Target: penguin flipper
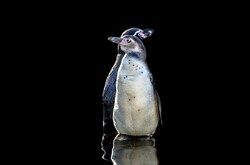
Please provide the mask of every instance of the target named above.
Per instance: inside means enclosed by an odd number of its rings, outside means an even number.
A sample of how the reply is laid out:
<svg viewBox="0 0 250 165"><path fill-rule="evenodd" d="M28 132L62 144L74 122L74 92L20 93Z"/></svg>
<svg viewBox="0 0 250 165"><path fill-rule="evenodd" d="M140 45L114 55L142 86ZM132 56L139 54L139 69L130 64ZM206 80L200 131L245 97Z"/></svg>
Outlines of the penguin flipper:
<svg viewBox="0 0 250 165"><path fill-rule="evenodd" d="M154 90L157 103L159 116L160 118L161 125L163 125L162 112L162 106L160 97L156 86L155 81L152 75L152 73L150 77L151 81L151 82L153 86Z"/></svg>
<svg viewBox="0 0 250 165"><path fill-rule="evenodd" d="M162 109L161 100L159 96L158 90L155 88L155 93L158 107L159 114L161 125L163 125L162 113Z"/></svg>

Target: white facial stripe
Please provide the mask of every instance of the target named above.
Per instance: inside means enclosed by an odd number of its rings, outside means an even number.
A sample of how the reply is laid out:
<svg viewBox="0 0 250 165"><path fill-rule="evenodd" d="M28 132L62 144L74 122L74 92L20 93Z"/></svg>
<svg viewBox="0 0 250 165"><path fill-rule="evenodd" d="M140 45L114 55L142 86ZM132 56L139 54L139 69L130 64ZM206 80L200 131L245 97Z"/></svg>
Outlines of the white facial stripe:
<svg viewBox="0 0 250 165"><path fill-rule="evenodd" d="M134 36L138 35L136 34L142 31L140 30L139 30L135 32L133 36Z"/></svg>

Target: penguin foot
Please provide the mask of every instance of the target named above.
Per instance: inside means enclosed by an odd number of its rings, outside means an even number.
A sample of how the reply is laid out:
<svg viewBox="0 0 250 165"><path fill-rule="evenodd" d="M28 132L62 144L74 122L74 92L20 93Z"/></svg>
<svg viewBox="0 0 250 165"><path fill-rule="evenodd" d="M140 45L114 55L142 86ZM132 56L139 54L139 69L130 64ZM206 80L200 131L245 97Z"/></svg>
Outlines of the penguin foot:
<svg viewBox="0 0 250 165"><path fill-rule="evenodd" d="M115 138L120 141L133 140L141 140L152 141L150 140L154 141L154 138L151 136L134 136L122 134L117 134L117 136Z"/></svg>

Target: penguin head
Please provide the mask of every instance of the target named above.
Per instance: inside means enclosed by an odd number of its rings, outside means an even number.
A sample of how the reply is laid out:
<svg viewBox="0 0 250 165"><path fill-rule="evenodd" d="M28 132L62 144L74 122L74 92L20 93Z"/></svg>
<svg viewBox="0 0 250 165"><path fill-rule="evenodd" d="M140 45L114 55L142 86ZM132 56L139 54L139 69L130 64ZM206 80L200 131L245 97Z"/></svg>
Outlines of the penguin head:
<svg viewBox="0 0 250 165"><path fill-rule="evenodd" d="M126 53L138 52L144 56L146 57L146 51L145 47L143 43L138 37L131 35L125 35L121 37L109 37L108 40L119 45L122 51Z"/></svg>
<svg viewBox="0 0 250 165"><path fill-rule="evenodd" d="M134 27L132 28L130 28L124 31L121 35L121 37L127 35L132 35L137 37L141 40L145 40L144 39L151 36L154 32L154 30L150 28L144 29L142 29ZM118 50L119 54L123 54L123 53L119 45L118 46Z"/></svg>
<svg viewBox="0 0 250 165"><path fill-rule="evenodd" d="M121 35L121 36L128 35L132 35L137 37L141 39L142 40L152 35L154 31L154 30L150 28L146 29L141 29L133 27L134 28L130 28L124 31Z"/></svg>

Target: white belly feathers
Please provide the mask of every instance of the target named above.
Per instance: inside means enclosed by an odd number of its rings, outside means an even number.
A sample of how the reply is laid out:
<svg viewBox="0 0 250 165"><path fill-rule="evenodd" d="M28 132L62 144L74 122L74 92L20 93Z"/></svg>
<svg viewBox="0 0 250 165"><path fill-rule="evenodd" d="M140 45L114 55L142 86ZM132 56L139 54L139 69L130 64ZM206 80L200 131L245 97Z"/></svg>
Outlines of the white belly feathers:
<svg viewBox="0 0 250 165"><path fill-rule="evenodd" d="M147 64L136 58L125 55L119 68L118 73L116 84L116 93L114 111L113 113L114 117L114 123L116 128L119 132L123 134L127 134L139 136L144 135L151 135L154 131L158 123L159 117L158 117L156 100L152 83L150 79L151 74L148 68Z"/></svg>

